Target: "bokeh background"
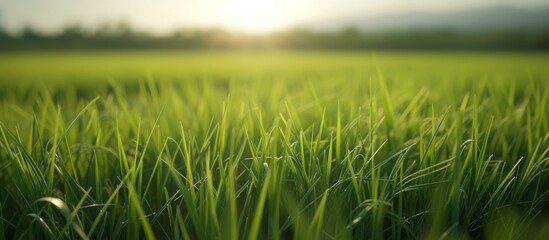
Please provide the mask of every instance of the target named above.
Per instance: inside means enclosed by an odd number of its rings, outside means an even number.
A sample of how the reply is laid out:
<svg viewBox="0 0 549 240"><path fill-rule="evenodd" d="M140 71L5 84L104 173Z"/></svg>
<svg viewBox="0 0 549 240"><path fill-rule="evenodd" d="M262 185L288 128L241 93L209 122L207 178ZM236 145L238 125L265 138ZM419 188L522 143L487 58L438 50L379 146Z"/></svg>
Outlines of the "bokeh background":
<svg viewBox="0 0 549 240"><path fill-rule="evenodd" d="M37 1L26 0L16 1L0 1L0 51L35 50L121 49L352 49L381 50L385 49L430 50L476 50L480 49L499 50L540 50L549 48L549 2L540 0L436 1L432 0L348 1L254 1L248 0L208 1L178 1L174 0L158 1L71 1L67 0Z"/></svg>

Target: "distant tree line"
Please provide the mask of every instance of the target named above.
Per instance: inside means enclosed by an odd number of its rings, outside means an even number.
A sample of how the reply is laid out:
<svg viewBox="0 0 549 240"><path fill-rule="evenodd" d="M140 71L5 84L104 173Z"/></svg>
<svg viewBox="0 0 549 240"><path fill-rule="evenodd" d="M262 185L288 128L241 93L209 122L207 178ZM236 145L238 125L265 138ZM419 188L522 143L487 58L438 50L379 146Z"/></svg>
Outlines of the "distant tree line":
<svg viewBox="0 0 549 240"><path fill-rule="evenodd" d="M53 50L115 50L178 49L324 49L347 50L367 49L378 50L507 50L549 50L549 29L538 31L502 30L467 32L454 31L449 29L429 30L371 31L363 31L350 27L339 31L323 32L298 28L269 34L255 35L232 32L217 28L194 30L178 30L167 35L159 36L136 30L125 24L104 26L93 32L78 26L71 26L56 34L44 34L30 28L25 29L16 34L10 34L0 29L0 51Z"/></svg>

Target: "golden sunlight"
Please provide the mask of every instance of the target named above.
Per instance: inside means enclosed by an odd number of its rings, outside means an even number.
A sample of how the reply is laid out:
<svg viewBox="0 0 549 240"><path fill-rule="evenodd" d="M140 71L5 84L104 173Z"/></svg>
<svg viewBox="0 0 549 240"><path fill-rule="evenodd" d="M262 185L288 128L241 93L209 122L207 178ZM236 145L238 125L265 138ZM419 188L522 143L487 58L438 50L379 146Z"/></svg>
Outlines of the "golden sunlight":
<svg viewBox="0 0 549 240"><path fill-rule="evenodd" d="M270 1L260 0L234 0L226 7L226 23L233 26L238 26L239 29L250 32L259 33L269 31L279 27L284 24L285 18L284 12L279 4L275 1L269 0Z"/></svg>

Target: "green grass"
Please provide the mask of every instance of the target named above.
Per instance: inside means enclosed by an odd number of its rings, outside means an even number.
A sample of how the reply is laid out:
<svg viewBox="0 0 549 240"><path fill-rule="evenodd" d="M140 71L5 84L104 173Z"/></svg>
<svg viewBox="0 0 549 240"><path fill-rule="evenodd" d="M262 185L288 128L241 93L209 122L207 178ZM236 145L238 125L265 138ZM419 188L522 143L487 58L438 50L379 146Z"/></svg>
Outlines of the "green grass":
<svg viewBox="0 0 549 240"><path fill-rule="evenodd" d="M78 238L101 239L289 239L543 239L549 232L549 58L546 54L502 53L379 53L189 52L185 53L139 52L104 52L100 53L21 53L0 55L0 239L71 239Z"/></svg>

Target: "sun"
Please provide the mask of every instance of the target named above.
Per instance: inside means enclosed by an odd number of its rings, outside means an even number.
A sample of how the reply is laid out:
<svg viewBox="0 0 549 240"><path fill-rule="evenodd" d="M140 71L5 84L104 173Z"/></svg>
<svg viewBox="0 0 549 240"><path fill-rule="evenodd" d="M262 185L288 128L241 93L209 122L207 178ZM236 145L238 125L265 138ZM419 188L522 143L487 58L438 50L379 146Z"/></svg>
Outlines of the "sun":
<svg viewBox="0 0 549 240"><path fill-rule="evenodd" d="M270 1L262 0L234 0L226 9L226 17L225 15L226 24L243 31L258 33L271 31L283 24L284 19L284 15L280 5L276 1L268 0Z"/></svg>

